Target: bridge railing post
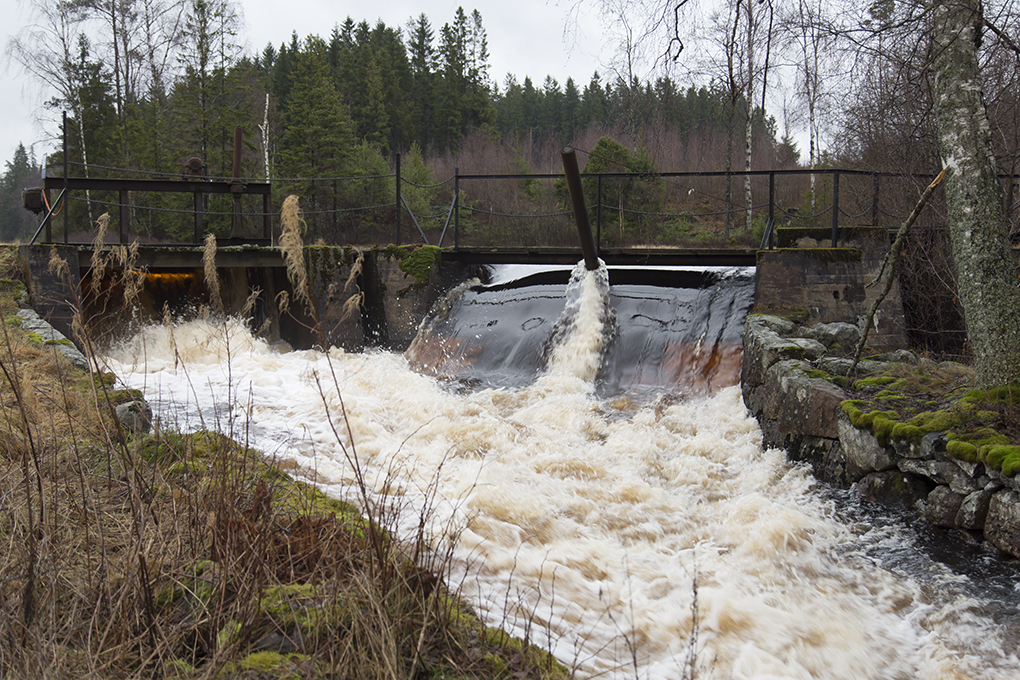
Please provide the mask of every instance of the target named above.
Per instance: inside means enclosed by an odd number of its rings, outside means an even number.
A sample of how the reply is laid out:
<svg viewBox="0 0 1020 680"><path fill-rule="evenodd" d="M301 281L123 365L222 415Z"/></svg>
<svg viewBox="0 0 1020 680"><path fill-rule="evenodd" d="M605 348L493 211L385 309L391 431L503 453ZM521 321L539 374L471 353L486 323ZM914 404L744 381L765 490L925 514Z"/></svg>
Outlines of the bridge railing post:
<svg viewBox="0 0 1020 680"><path fill-rule="evenodd" d="M394 154L395 162L395 183L396 191L395 196L396 218L396 234L395 245L401 245L401 162L400 153Z"/></svg>
<svg viewBox="0 0 1020 680"><path fill-rule="evenodd" d="M769 172L769 192L768 211L767 228L774 229L775 219L775 172ZM768 238L768 248L772 249L772 232L770 231Z"/></svg>
<svg viewBox="0 0 1020 680"><path fill-rule="evenodd" d="M873 172L872 177L873 190L872 207L872 218L871 220L872 226L880 226L878 221L879 201L880 179L879 175Z"/></svg>
<svg viewBox="0 0 1020 680"><path fill-rule="evenodd" d="M454 174L454 198L453 202L454 210L454 247L459 248L459 184L460 179L459 174L459 167L455 167Z"/></svg>
<svg viewBox="0 0 1020 680"><path fill-rule="evenodd" d="M839 194L840 173L837 171L833 173L833 193L832 206L831 229L831 247L837 247L838 239Z"/></svg>
<svg viewBox="0 0 1020 680"><path fill-rule="evenodd" d="M601 226L602 204L602 174L600 173L597 177L596 215L596 253L600 252L601 240Z"/></svg>

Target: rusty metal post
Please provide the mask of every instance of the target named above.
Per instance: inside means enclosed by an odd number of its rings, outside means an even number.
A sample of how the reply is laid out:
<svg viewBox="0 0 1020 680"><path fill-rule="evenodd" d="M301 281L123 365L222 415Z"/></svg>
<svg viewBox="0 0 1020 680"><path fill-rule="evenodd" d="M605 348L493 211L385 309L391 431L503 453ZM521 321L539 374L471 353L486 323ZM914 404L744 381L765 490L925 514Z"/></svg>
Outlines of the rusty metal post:
<svg viewBox="0 0 1020 680"><path fill-rule="evenodd" d="M579 236L586 269L590 271L599 269L599 262L595 245L593 238L583 191L575 150L571 146L562 148L561 155L565 174Z"/></svg>
<svg viewBox="0 0 1020 680"><path fill-rule="evenodd" d="M233 167L231 192L233 196L233 216L230 234L231 238L240 237L242 229L242 213L241 202L244 186L240 183L242 140L242 128L236 125L234 133L233 162Z"/></svg>

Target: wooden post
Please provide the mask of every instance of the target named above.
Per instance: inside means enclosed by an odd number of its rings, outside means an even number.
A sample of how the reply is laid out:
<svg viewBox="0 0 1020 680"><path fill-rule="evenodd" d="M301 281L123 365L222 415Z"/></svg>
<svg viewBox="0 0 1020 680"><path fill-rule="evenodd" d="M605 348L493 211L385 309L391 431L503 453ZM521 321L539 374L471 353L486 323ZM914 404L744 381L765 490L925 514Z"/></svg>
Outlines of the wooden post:
<svg viewBox="0 0 1020 680"><path fill-rule="evenodd" d="M568 146L561 151L561 155L577 228L586 269L592 271L599 268L599 262L592 234L575 151L572 147Z"/></svg>

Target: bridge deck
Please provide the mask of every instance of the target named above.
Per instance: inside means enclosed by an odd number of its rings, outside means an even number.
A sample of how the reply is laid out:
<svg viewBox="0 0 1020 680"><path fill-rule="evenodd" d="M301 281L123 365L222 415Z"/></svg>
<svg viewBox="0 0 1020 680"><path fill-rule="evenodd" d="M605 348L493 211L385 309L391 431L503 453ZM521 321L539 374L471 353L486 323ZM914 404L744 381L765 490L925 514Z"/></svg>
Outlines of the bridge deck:
<svg viewBox="0 0 1020 680"><path fill-rule="evenodd" d="M651 266L755 266L756 251L750 249L607 248L599 251L599 257L609 265ZM475 264L545 264L554 265L575 264L583 258L580 250L572 248L479 248L443 248L443 260ZM202 267L203 248L195 246L151 246L141 245L136 265L150 269L186 269ZM220 246L215 255L219 267L285 267L279 247L246 245ZM80 266L83 271L91 266L92 247L77 245Z"/></svg>

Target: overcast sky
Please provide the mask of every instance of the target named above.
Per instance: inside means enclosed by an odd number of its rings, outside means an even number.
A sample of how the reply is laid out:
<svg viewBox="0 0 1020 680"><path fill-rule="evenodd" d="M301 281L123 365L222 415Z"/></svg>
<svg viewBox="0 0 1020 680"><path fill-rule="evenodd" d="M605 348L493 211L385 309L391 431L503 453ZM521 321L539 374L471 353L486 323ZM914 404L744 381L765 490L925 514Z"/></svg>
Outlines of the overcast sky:
<svg viewBox="0 0 1020 680"><path fill-rule="evenodd" d="M590 8L587 13L570 12L577 0L527 0L520 2L501 0L476 0L462 3L446 0L389 0L373 3L338 0L242 0L248 53L260 52L269 41L277 46L289 40L292 30L302 38L312 33L327 37L334 26L350 16L357 22L365 20L374 25L380 19L389 27L404 27L408 20L424 12L432 24L438 45L439 30L443 24L452 22L457 6L463 6L468 16L476 7L481 14L488 39L492 79L501 86L507 73L514 73L520 81L529 75L538 87L547 75L552 75L562 86L569 75L583 88L600 64L600 57L608 63L612 51L603 48L603 36L594 1L586 3ZM10 160L19 141L33 148L38 157L57 146L37 122L41 102L53 95L23 77L19 66L2 59L0 63L0 163ZM0 37L4 46L33 18L28 0L0 0L0 15L3 19ZM51 123L48 131L51 136L56 128Z"/></svg>

